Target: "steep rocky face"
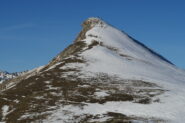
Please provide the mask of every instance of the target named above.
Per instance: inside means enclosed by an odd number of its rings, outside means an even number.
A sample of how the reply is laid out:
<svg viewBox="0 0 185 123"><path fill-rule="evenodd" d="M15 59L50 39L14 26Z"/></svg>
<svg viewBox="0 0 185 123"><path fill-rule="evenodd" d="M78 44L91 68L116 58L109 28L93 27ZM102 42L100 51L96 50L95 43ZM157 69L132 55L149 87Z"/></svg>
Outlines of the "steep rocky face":
<svg viewBox="0 0 185 123"><path fill-rule="evenodd" d="M180 110L185 104L184 91L182 87L184 87L185 73L174 66L154 53L148 51L147 47L144 47L137 43L126 34L118 30L97 18L88 18L83 24L83 29L73 43L63 51L57 55L54 59L45 66L29 71L25 74L9 81L7 81L3 84L0 95L0 121L4 121L8 123L42 122L47 123L57 122L66 123L122 123L132 123L139 122L144 123L148 122L155 123L178 122L183 120L180 114L185 114L184 111ZM174 106L174 100L177 101Z"/></svg>

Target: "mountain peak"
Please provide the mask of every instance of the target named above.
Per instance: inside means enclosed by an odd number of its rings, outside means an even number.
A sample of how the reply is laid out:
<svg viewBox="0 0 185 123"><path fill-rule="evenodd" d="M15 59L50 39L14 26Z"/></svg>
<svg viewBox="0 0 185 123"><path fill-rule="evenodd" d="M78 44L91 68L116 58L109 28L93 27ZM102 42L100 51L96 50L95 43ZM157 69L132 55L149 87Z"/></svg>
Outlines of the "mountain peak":
<svg viewBox="0 0 185 123"><path fill-rule="evenodd" d="M81 41L86 38L86 32L93 28L93 27L98 26L102 27L107 24L105 23L107 22L105 22L101 19L97 17L91 17L87 19L82 23L82 30L79 34L75 40L75 42L80 41Z"/></svg>
<svg viewBox="0 0 185 123"><path fill-rule="evenodd" d="M82 26L84 27L85 26L94 27L96 25L101 25L106 23L101 19L97 17L91 17L89 18L83 22Z"/></svg>
<svg viewBox="0 0 185 123"><path fill-rule="evenodd" d="M181 110L185 104L184 90L185 86L185 72L170 64L164 59L141 43L133 38L98 18L89 18L83 22L82 26L83 26L82 30L74 42L54 58L51 62L44 66L37 68L15 78L10 80L4 81L2 85L0 83L0 103L0 121L11 123L16 121L23 122L41 122L45 123L58 122L74 123L89 122L138 122L143 123L147 122L158 123L158 122L165 123L169 121L175 123L179 123L184 121L185 110ZM162 112L158 112L162 109Z"/></svg>

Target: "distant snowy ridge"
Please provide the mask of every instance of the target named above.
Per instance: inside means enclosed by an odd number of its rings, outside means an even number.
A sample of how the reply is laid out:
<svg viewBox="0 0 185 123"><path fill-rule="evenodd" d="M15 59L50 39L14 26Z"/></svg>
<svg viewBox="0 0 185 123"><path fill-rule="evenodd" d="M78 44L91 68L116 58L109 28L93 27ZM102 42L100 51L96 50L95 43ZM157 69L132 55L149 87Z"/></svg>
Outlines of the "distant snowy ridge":
<svg viewBox="0 0 185 123"><path fill-rule="evenodd" d="M10 79L15 77L16 76L5 71L0 71L0 83L1 83L5 80Z"/></svg>
<svg viewBox="0 0 185 123"><path fill-rule="evenodd" d="M0 85L3 81L8 80L14 78L26 72L27 71L22 72L18 72L10 73L9 72L0 70Z"/></svg>

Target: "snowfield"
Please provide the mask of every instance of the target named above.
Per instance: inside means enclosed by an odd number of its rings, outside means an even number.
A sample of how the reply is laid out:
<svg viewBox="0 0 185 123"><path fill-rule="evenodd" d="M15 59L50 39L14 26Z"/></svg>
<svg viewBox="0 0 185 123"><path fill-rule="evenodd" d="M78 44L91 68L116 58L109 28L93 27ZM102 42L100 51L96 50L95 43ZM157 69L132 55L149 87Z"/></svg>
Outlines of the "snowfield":
<svg viewBox="0 0 185 123"><path fill-rule="evenodd" d="M99 46L92 48L94 49L88 50L82 54L91 64L87 67L87 71L99 72L103 72L107 73L108 72L111 74L119 74L123 77L126 78L145 79L149 79L155 81L165 82L170 83L176 83L178 80L178 83L183 83L184 85L185 77L185 72L179 69L175 66L163 60L150 52L145 48L135 42L124 33L109 25L107 25L104 21L102 27L100 23L86 33L86 37L88 38L83 41L87 40L87 44L91 40L91 41L96 40L103 43L106 46L116 49L118 51L113 51L105 47ZM89 35L93 35L99 37L96 39L91 39L91 36L89 40ZM125 55L128 57L123 57L119 55L121 54ZM127 59L130 58L131 60Z"/></svg>
<svg viewBox="0 0 185 123"><path fill-rule="evenodd" d="M90 76L94 73L106 73L110 75L116 75L124 79L141 80L148 81L156 84L162 87L167 90L164 94L159 96L162 102L158 103L147 104L147 105L129 102L108 102L104 104L87 104L83 109L79 109L79 107L67 106L69 107L62 107L55 112L53 114L48 120L47 122L55 121L58 117L62 116L66 117L64 110L71 112L77 115L90 114L96 115L99 114L104 114L107 112L115 112L122 113L126 115L131 116L157 118L162 119L168 122L175 123L181 123L185 121L185 72L181 70L167 61L152 53L141 45L134 41L126 34L107 24L101 20L102 23L95 24L93 28L89 30L86 34L86 39L82 40L87 44L90 44L94 41L96 41L103 44L103 46L97 46L93 48L82 53L81 56L88 61L88 65L85 65L81 68L84 75ZM70 64L71 68L79 65L74 63L75 64ZM101 95L107 94L103 92L99 94ZM91 18L92 20L97 18Z"/></svg>

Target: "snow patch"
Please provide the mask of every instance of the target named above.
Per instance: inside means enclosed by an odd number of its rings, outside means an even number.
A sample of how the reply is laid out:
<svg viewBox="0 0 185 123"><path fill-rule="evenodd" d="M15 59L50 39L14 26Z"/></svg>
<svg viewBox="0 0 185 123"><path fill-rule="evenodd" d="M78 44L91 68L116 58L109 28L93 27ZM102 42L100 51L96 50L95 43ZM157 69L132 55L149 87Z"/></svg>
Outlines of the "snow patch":
<svg viewBox="0 0 185 123"><path fill-rule="evenodd" d="M4 105L2 108L2 114L3 118L1 119L4 119L8 113L9 107L8 105Z"/></svg>

